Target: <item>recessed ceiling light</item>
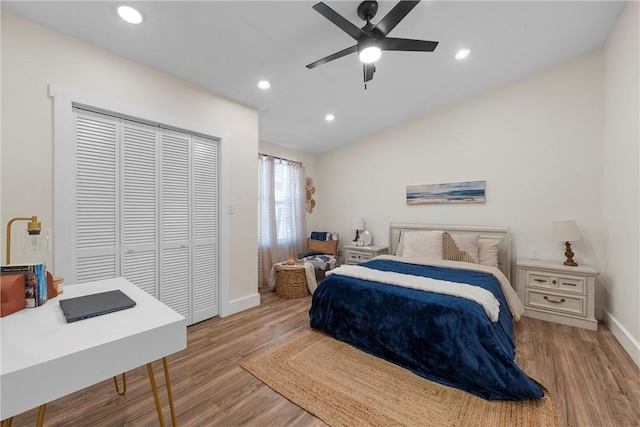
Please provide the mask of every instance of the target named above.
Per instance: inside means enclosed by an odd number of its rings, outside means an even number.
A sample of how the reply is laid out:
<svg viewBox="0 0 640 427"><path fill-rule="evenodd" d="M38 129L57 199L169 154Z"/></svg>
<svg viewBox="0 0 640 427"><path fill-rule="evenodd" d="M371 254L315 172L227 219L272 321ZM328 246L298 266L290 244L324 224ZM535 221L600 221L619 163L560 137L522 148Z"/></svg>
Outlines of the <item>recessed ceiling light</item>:
<svg viewBox="0 0 640 427"><path fill-rule="evenodd" d="M138 24L142 22L142 15L135 9L131 7L127 6L120 6L117 10L120 17L127 22L134 24Z"/></svg>
<svg viewBox="0 0 640 427"><path fill-rule="evenodd" d="M262 80L257 83L258 88L265 90L270 88L271 87L271 83L269 81L265 80Z"/></svg>
<svg viewBox="0 0 640 427"><path fill-rule="evenodd" d="M455 58L459 60L466 58L470 53L470 49L465 48L460 50L456 53Z"/></svg>
<svg viewBox="0 0 640 427"><path fill-rule="evenodd" d="M325 118L326 121L333 121L335 119L335 115L334 115L330 113L326 115Z"/></svg>

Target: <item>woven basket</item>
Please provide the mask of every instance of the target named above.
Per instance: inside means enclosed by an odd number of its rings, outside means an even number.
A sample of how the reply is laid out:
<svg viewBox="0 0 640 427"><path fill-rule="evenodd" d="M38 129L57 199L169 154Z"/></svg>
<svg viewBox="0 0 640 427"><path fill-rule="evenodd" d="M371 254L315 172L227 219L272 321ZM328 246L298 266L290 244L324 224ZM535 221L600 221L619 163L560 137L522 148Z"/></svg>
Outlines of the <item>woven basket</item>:
<svg viewBox="0 0 640 427"><path fill-rule="evenodd" d="M276 283L275 285L276 293L279 297L287 299L301 298L310 295L307 284L306 277L306 271L304 267L299 266L293 267L277 265L276 267Z"/></svg>

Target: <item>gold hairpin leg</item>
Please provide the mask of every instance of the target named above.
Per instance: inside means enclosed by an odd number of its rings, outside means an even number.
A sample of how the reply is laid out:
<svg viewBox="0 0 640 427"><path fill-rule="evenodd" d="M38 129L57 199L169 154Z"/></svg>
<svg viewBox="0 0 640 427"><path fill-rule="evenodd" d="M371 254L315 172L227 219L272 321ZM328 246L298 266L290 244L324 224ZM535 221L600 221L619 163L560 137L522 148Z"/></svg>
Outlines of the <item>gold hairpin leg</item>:
<svg viewBox="0 0 640 427"><path fill-rule="evenodd" d="M158 416L160 427L165 427L165 423L160 403L156 382L151 363L147 363L147 368ZM168 398L171 414L172 426L177 427L177 419L174 405L167 360L165 356L162 359ZM39 408L36 426L39 427L43 427L46 409L47 404L42 404ZM123 389L121 392L115 375L113 378L117 394L123 396L126 392L126 373L123 373ZM11 417L0 421L0 427L11 427L12 425L13 417Z"/></svg>
<svg viewBox="0 0 640 427"><path fill-rule="evenodd" d="M177 427L177 420L174 405L170 379L168 365L166 357L163 357L163 365L167 390L168 397L170 408L172 423L173 427Z"/></svg>
<svg viewBox="0 0 640 427"><path fill-rule="evenodd" d="M46 404L42 404L39 408L38 416L36 425L37 427L41 427L43 426L46 408Z"/></svg>
<svg viewBox="0 0 640 427"><path fill-rule="evenodd" d="M160 403L157 389L154 375L151 363L147 363L147 368L155 403L158 416L160 424L160 427L165 427L165 424Z"/></svg>
<svg viewBox="0 0 640 427"><path fill-rule="evenodd" d="M116 376L113 377L114 382L117 394L119 395L123 395L125 394L127 390L126 373L122 373L123 389L124 390L120 391L118 382Z"/></svg>
<svg viewBox="0 0 640 427"><path fill-rule="evenodd" d="M39 410L36 425L38 427L42 427L44 423L44 419L46 410L46 404L42 404L39 408ZM11 427L12 425L13 417L11 417L0 421L0 427Z"/></svg>
<svg viewBox="0 0 640 427"><path fill-rule="evenodd" d="M172 426L177 427L177 419L174 404L168 365L166 357L163 357L162 359L168 398L171 415ZM151 363L147 363L147 368L151 385L155 403L159 421L160 423L160 427L165 427L165 422L160 403L155 377Z"/></svg>

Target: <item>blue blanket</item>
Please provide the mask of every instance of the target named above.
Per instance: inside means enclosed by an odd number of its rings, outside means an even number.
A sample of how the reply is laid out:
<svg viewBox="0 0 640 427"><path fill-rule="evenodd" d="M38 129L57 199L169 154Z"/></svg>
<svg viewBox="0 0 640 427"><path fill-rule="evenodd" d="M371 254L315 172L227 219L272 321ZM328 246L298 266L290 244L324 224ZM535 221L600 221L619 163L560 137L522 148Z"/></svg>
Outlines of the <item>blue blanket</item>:
<svg viewBox="0 0 640 427"><path fill-rule="evenodd" d="M325 332L364 351L404 367L425 378L470 392L486 399L513 400L543 397L543 391L514 362L513 324L512 317L498 281L491 275L486 273L381 260L373 260L361 265L377 270L390 271L480 286L492 292L501 304L498 322L491 322L480 305L467 299L389 285L332 274L321 282L313 295L310 317L311 327Z"/></svg>

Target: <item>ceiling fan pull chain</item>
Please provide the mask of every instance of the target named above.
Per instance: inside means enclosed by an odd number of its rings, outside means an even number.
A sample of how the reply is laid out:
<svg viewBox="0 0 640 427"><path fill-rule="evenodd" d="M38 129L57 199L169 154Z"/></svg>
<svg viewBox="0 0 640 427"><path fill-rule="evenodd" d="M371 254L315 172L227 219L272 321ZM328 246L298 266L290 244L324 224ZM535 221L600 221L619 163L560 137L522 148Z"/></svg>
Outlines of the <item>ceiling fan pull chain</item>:
<svg viewBox="0 0 640 427"><path fill-rule="evenodd" d="M367 87L366 70L366 65L363 65L363 70L364 84L364 88L366 91Z"/></svg>

